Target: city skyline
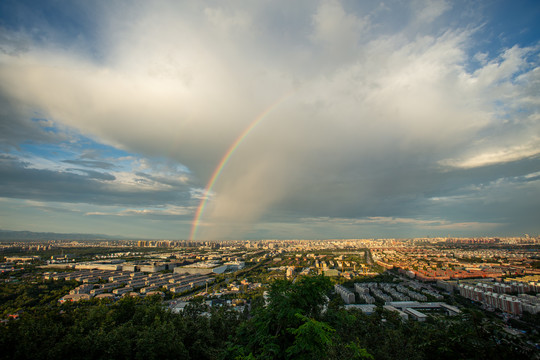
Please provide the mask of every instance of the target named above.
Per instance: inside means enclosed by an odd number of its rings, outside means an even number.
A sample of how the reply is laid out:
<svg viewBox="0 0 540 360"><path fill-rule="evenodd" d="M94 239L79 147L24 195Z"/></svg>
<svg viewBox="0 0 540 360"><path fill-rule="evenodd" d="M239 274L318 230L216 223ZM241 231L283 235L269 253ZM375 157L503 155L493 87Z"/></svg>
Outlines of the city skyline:
<svg viewBox="0 0 540 360"><path fill-rule="evenodd" d="M357 3L348 1L248 2L117 2L113 3L10 1L0 3L0 230L102 234L136 238L205 240L234 239L307 239L511 236L540 234L540 28L537 22L540 6L537 2L398 1Z"/></svg>

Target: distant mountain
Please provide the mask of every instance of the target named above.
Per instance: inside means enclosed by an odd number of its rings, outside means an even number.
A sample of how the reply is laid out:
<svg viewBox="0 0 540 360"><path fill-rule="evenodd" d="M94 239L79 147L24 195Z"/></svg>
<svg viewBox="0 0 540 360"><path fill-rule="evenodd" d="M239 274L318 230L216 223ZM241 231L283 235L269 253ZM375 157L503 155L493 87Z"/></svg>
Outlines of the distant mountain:
<svg viewBox="0 0 540 360"><path fill-rule="evenodd" d="M123 239L120 237L111 236L99 234L78 234L74 233L70 234L61 233L45 232L17 231L4 230L0 230L0 241L15 241L48 240L114 240Z"/></svg>

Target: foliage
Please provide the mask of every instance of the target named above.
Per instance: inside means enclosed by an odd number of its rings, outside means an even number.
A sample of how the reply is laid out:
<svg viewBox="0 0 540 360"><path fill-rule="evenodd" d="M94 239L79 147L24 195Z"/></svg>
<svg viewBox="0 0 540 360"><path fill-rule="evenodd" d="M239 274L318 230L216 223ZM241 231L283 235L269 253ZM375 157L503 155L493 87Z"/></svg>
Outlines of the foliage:
<svg viewBox="0 0 540 360"><path fill-rule="evenodd" d="M297 328L292 328L288 330L295 336L293 344L286 351L288 357L301 360L318 359L325 359L327 356L327 350L333 343L332 336L335 330L327 324L304 316L298 313L295 315L304 322L302 325Z"/></svg>
<svg viewBox="0 0 540 360"><path fill-rule="evenodd" d="M92 359L114 358L121 359L216 359L225 347L224 342L233 334L238 323L238 315L228 310L222 309L214 311L209 317L201 316L196 310L177 315L166 310L161 306L159 297L146 300L128 297L115 303L99 302L82 302L75 304L68 304L40 313L23 315L17 322L13 320L0 327L0 345L3 350L2 357L12 359L38 358L43 359L71 358Z"/></svg>
<svg viewBox="0 0 540 360"><path fill-rule="evenodd" d="M378 359L533 359L539 357L537 351L520 339L509 335L478 311L465 310L461 317L431 319L423 323L401 320L397 314L379 308L373 315L366 315L357 310L345 310L336 302L327 302L332 283L326 277L304 277L294 282L279 280L270 285L266 302L261 295L252 300L250 313L241 313L226 307L210 308L200 299L193 301L178 315L163 308L159 296L143 299L126 297L116 302L97 300L59 305L56 301L49 301L68 284L47 282L2 288L2 303L21 304L24 308L19 320L10 320L0 326L0 358L11 359L203 359L365 359L369 360ZM38 302L30 302L29 298L45 293Z"/></svg>
<svg viewBox="0 0 540 360"><path fill-rule="evenodd" d="M40 280L33 283L29 282L13 283L0 283L0 317L5 318L8 314L12 314L24 311L33 311L37 307L47 306L51 304L56 304L58 299L77 286L77 282L73 281L54 281L50 280L46 281Z"/></svg>

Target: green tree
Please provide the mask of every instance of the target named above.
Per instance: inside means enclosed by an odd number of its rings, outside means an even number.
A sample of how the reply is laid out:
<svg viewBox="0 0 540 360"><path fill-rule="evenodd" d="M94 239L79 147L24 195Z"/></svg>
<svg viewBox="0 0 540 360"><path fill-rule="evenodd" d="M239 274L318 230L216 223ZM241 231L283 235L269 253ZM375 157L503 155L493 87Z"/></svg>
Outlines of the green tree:
<svg viewBox="0 0 540 360"><path fill-rule="evenodd" d="M294 343L286 351L288 357L292 359L307 360L326 359L328 350L333 344L332 336L335 331L333 328L326 323L304 316L300 314L295 315L304 323L297 328L288 329L290 333L294 335Z"/></svg>

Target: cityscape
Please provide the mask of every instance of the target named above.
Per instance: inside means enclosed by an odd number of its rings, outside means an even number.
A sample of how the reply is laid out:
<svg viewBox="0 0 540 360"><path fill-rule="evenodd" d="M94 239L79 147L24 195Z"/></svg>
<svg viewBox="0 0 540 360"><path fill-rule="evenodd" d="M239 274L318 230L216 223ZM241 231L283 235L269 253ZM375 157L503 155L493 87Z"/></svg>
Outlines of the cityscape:
<svg viewBox="0 0 540 360"><path fill-rule="evenodd" d="M215 316L216 312L225 309L238 317L255 316L259 297L268 307L270 294L275 284L282 282L293 284L310 279L325 278L329 283L322 305L326 307L336 304L345 311L373 317L380 313L385 318L394 313L402 324L465 321L476 311L483 313L493 332L493 336L524 355L534 358L539 355L540 277L540 237L490 238L337 239L333 240L249 240L197 242L166 240L45 240L3 241L0 248L4 260L0 265L3 283L2 302L2 323L7 326L25 316L26 311L19 298L6 291L9 286L35 286L39 284L61 284L64 292L57 292L50 305L63 309L70 304L121 304L128 299L158 302L162 310L181 316L192 310L193 304L199 304L200 316Z"/></svg>
<svg viewBox="0 0 540 360"><path fill-rule="evenodd" d="M132 1L1 0L0 5L0 350L0 359L66 359L323 360L540 359L540 9L538 0L416 0Z"/></svg>

